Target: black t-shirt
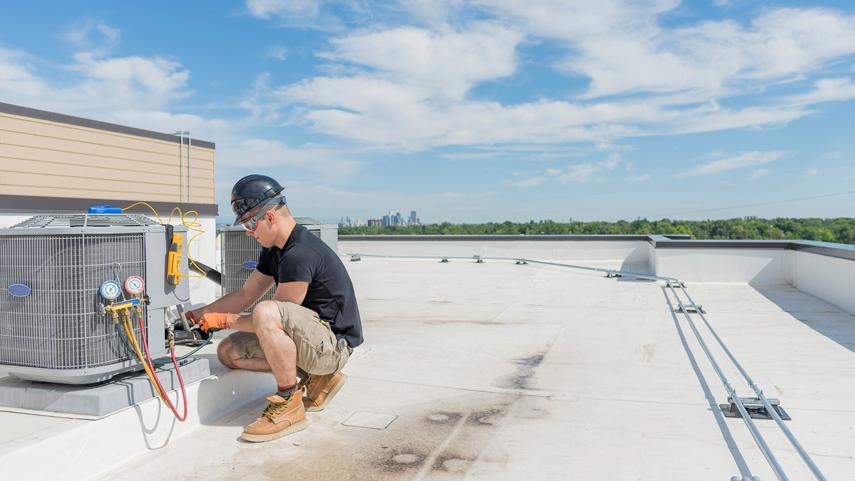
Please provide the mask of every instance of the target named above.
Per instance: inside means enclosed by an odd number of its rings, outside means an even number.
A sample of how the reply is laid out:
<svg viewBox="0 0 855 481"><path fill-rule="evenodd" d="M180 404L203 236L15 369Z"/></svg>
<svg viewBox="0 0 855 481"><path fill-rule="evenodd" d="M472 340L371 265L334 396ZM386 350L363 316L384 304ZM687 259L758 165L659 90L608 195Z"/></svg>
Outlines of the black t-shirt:
<svg viewBox="0 0 855 481"><path fill-rule="evenodd" d="M363 343L361 320L352 283L343 263L335 252L319 238L300 225L296 225L282 250L276 246L262 249L256 269L261 273L273 277L276 283L305 282L309 284L302 306L317 312L322 320L328 321L333 332L339 338L345 338L351 347L355 347Z"/></svg>

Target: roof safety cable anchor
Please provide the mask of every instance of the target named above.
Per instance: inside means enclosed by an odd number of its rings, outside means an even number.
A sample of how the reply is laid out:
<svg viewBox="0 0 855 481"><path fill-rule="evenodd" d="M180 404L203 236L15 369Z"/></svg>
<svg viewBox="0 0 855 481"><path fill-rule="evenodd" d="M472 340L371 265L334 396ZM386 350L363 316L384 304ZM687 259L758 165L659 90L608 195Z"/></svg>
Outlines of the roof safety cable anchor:
<svg viewBox="0 0 855 481"><path fill-rule="evenodd" d="M666 283L666 287L673 288L682 288L686 287L685 283L681 281L674 279L672 280L668 280Z"/></svg>
<svg viewBox="0 0 855 481"><path fill-rule="evenodd" d="M740 397L741 402L752 419L760 419L769 420L773 418L760 398L756 397ZM725 417L738 418L742 417L734 402L732 397L728 397L728 404L720 404L719 406ZM778 415L783 420L791 420L791 417L781 408L779 399L769 398L767 400Z"/></svg>
<svg viewBox="0 0 855 481"><path fill-rule="evenodd" d="M449 262L448 257L442 257L440 261L438 262L443 263L447 263Z"/></svg>
<svg viewBox="0 0 855 481"><path fill-rule="evenodd" d="M619 273L615 271L607 271L605 278L618 278L623 277L622 274Z"/></svg>
<svg viewBox="0 0 855 481"><path fill-rule="evenodd" d="M353 262L360 261L361 259L360 255L356 254L352 255L351 256L350 261Z"/></svg>
<svg viewBox="0 0 855 481"><path fill-rule="evenodd" d="M516 265L526 265L528 264L526 260L524 259L517 259L515 262Z"/></svg>
<svg viewBox="0 0 855 481"><path fill-rule="evenodd" d="M677 308L673 309L675 313L696 314L700 313L701 314L705 314L708 312L703 309L703 306L699 304L695 305L694 304L690 305L680 303Z"/></svg>
<svg viewBox="0 0 855 481"><path fill-rule="evenodd" d="M480 255L474 255L473 258L476 262L477 263L484 263L484 261Z"/></svg>

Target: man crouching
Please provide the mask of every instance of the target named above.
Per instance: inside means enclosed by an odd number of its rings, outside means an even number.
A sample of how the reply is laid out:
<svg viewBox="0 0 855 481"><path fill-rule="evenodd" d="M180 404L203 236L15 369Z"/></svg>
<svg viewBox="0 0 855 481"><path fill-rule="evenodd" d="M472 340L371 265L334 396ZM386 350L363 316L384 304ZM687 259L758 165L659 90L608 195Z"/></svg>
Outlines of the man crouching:
<svg viewBox="0 0 855 481"><path fill-rule="evenodd" d="M231 203L237 221L262 247L257 266L240 289L224 296L209 305L187 314L204 330L229 328L238 330L220 342L217 353L221 362L230 368L273 373L278 387L277 393L268 397L269 404L258 419L245 427L241 436L245 441L258 442L272 440L306 428L305 412L322 410L343 385L347 377L341 372L353 350L363 342L361 320L351 280L338 255L319 238L297 223L290 213L282 188L278 182L268 176L250 175L238 181L232 190ZM239 315L275 285L273 300L259 302L249 315ZM309 375L297 384L297 368Z"/></svg>

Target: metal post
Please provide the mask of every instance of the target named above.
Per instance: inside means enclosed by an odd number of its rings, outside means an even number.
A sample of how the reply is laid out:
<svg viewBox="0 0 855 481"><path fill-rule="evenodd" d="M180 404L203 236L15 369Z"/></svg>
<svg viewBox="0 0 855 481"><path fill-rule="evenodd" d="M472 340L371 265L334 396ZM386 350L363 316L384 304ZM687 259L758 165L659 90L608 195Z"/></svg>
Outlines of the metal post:
<svg viewBox="0 0 855 481"><path fill-rule="evenodd" d="M183 156L184 142L183 131L177 131L172 134L179 136L179 170L179 202L183 201L184 190L183 173Z"/></svg>
<svg viewBox="0 0 855 481"><path fill-rule="evenodd" d="M192 177L192 139L188 130L184 133L187 135L188 147L188 166L187 170L188 174L187 179L187 201L192 203L192 191L191 187Z"/></svg>

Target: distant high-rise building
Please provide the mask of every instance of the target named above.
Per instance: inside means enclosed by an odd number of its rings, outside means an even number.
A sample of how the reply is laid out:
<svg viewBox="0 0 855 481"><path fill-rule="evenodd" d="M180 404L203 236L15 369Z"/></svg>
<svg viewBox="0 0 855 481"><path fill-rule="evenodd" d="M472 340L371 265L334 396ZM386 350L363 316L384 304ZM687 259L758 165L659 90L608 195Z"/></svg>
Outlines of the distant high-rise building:
<svg viewBox="0 0 855 481"><path fill-rule="evenodd" d="M385 222L381 219L368 219L367 222L368 227L383 227Z"/></svg>
<svg viewBox="0 0 855 481"><path fill-rule="evenodd" d="M407 225L418 225L419 223L416 211L410 211L410 213L409 217L407 221Z"/></svg>

